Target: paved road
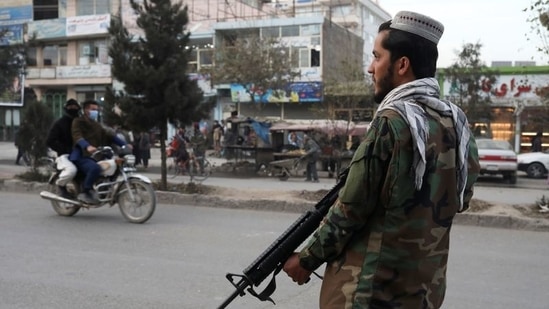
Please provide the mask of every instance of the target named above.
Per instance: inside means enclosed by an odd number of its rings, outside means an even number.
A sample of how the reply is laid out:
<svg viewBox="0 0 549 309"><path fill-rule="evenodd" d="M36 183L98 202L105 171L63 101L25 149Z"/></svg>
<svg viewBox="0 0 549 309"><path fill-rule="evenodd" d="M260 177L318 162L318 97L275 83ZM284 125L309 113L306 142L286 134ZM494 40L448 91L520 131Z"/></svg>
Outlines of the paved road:
<svg viewBox="0 0 549 309"><path fill-rule="evenodd" d="M71 218L58 217L47 203L35 195L0 192L0 288L0 307L8 309L23 308L67 309L78 308L131 308L135 309L164 308L215 308L232 293L233 288L223 276L228 272L241 272L283 231L295 220L298 214L289 213L186 206L160 205L150 221L141 225L126 223L116 208L109 208L84 211ZM549 233L460 226L455 226L452 235L452 250L448 270L448 290L444 309L547 308L549 276L545 266L549 255ZM250 296L236 299L230 308L250 309L268 308L300 309L317 307L317 298L320 281L314 278L309 285L298 287L282 274L277 279L278 288L274 296L278 306L259 302Z"/></svg>
<svg viewBox="0 0 549 309"><path fill-rule="evenodd" d="M517 185L513 186L507 185L501 179L497 178L484 177L480 179L475 190L475 198L495 203L504 204L518 204L533 203L544 195L549 196L549 187L544 179L530 179L522 175L520 176ZM306 190L311 191L323 189L330 189L335 183L335 179L325 178L321 178L319 183L310 183L304 182L302 178L298 178L294 177L284 182L272 177L243 177L238 175L234 175L236 177L227 177L232 175L225 175L222 177L211 177L203 183L209 185L241 189L258 190ZM15 166L13 162L16 154L16 150L12 143L0 142L0 179L11 179L16 174L22 173L27 169L22 166ZM152 179L159 179L160 154L158 148L153 148L152 153L152 158L149 169L140 171ZM211 158L218 166L227 161L220 159ZM185 177L177 177L175 181L186 181Z"/></svg>

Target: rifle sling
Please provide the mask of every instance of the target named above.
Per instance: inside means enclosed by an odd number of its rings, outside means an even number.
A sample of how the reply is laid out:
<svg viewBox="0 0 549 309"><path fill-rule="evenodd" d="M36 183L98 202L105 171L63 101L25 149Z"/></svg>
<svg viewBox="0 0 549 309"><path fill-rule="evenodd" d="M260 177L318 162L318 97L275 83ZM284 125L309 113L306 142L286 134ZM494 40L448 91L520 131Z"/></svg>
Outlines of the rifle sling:
<svg viewBox="0 0 549 309"><path fill-rule="evenodd" d="M273 294L276 289L276 275L282 270L283 266L283 264L281 264L274 270L273 275L271 280L262 292L258 293L251 287L247 288L249 293L257 298L262 301L269 301L275 305L277 305L275 303L270 296Z"/></svg>

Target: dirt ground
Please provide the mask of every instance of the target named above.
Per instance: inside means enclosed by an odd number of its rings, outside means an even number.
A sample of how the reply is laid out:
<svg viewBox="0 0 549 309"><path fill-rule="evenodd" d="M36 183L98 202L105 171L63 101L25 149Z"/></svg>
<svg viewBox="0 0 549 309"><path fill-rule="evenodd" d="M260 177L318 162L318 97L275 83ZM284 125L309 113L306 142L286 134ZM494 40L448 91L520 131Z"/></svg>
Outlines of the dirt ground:
<svg viewBox="0 0 549 309"><path fill-rule="evenodd" d="M318 201L329 192L326 190L308 191L302 190L289 191L269 190L256 190L252 192L234 189L190 183L188 184L170 184L169 190L179 192L190 194L202 194L219 196L224 198L236 200L241 199L262 199L281 200L295 202L305 201L312 202ZM540 208L534 204L502 205L497 205L483 200L473 199L467 212L494 215L511 216L516 217L536 219L545 219L549 220L549 212L541 213Z"/></svg>

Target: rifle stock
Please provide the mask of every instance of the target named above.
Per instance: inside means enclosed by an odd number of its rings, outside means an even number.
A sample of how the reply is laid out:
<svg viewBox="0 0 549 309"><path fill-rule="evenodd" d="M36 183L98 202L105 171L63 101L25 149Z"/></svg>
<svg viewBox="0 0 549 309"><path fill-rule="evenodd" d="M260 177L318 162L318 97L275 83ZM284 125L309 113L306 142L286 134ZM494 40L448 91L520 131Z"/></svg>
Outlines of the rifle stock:
<svg viewBox="0 0 549 309"><path fill-rule="evenodd" d="M338 182L315 206L312 210L309 210L301 216L288 228L252 263L244 270L242 275L228 273L226 277L236 289L218 308L225 308L238 296L244 296L246 291L260 300L274 302L270 297L276 288L275 277L282 268L286 261L295 251L318 227L320 223L338 197L338 192L344 184L348 173L348 168L341 173ZM252 286L258 286L273 272L273 278L264 291L257 293ZM236 277L241 279L237 282L233 279Z"/></svg>

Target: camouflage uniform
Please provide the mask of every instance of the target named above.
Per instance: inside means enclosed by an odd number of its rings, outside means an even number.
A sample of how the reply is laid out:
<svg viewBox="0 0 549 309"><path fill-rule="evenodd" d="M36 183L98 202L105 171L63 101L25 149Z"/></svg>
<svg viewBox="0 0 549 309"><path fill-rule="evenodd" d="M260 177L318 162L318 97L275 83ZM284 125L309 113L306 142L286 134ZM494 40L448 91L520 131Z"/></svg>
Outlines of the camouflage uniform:
<svg viewBox="0 0 549 309"><path fill-rule="evenodd" d="M439 308L443 302L446 286L446 274L449 246L449 235L453 219L460 206L456 175L456 152L457 138L451 117L444 117L424 105L423 109L428 117L428 128L429 132L426 149L426 169L421 190L416 190L413 178L413 144L409 126L395 110L382 110L374 119L365 139L355 153L346 183L339 193L339 199L332 207L319 228L313 235L307 246L299 253L300 265L312 271L327 262L320 298L320 308ZM479 173L478 155L475 140L471 137L469 141L469 153L467 161L468 175L464 193L464 210L473 196L473 185Z"/></svg>

